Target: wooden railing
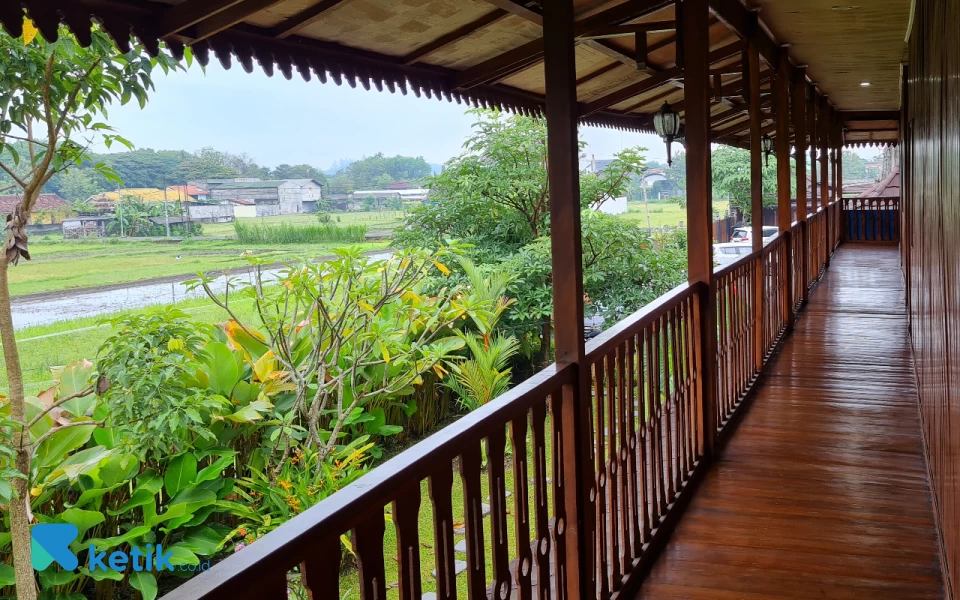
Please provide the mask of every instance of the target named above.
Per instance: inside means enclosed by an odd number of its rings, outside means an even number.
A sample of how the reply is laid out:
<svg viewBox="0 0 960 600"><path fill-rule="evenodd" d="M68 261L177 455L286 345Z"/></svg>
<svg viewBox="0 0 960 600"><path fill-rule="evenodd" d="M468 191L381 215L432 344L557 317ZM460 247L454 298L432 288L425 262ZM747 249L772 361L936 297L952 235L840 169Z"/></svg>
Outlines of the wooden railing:
<svg viewBox="0 0 960 600"><path fill-rule="evenodd" d="M899 198L848 198L843 200L842 210L843 214L842 225L843 242L874 242L895 243L899 241Z"/></svg>
<svg viewBox="0 0 960 600"><path fill-rule="evenodd" d="M833 247L837 208L833 204L757 251L715 272L716 355L706 360L702 346L705 301L710 290L703 284L683 284L589 342L582 369L574 365L550 367L393 458L259 540L168 594L167 599L238 598L286 599L290 579L299 579L314 599L342 598L347 586L359 587L360 599L420 600L431 589L439 599L470 598L567 599L565 580L574 565L590 589L580 596L605 598L634 583L653 560L705 468L705 448L727 426L804 298L803 259L808 259L808 274L819 274ZM590 389L587 431L579 445L571 443L578 421L564 412L581 389ZM583 463L588 494L579 495L567 490L572 463ZM569 527L578 514L584 514L582 552L567 544ZM343 535L348 537L358 572L342 580ZM706 380L716 381L716 403L705 401ZM396 581L387 580L387 565L396 560ZM705 431L704 423L717 423L715 431Z"/></svg>

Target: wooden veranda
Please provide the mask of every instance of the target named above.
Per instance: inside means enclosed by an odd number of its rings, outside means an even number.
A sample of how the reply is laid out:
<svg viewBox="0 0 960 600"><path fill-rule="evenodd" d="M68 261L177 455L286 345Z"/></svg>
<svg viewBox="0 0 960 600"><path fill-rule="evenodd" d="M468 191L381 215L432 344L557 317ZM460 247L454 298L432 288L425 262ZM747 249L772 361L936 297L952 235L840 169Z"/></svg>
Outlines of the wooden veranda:
<svg viewBox="0 0 960 600"><path fill-rule="evenodd" d="M196 59L310 79L542 116L547 120L556 363L393 459L166 596L177 600L287 597L288 574L297 571L314 599L341 598L342 534L351 536L363 600L442 598L558 599L659 598L891 598L950 597L960 569L959 446L950 424L960 416L950 383L959 367L960 303L955 292L960 253L960 161L956 114L960 114L960 46L947 41L960 25L960 5L946 0L876 0L856 6L816 0L53 0L0 2L0 22L12 35L20 35L25 9L45 38L54 39L62 22L85 44L94 18L124 50L133 36L155 53L161 40L179 58L190 45ZM665 101L681 116L686 159L688 282L586 343L584 339L577 124L653 132L654 114ZM754 252L722 270L712 265L711 143L749 148ZM845 145L902 143L903 198L838 198ZM774 138L779 236L762 246L763 135ZM383 547L387 528L396 534L396 551ZM386 565L397 560L398 581L387 581ZM430 539L420 539L420 521L432 523Z"/></svg>

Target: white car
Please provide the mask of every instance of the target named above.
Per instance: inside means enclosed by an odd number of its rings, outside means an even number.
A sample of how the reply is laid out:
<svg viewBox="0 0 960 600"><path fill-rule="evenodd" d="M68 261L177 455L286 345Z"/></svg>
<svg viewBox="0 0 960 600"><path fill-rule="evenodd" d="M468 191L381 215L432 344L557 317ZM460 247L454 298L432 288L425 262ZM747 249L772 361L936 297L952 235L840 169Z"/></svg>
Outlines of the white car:
<svg viewBox="0 0 960 600"><path fill-rule="evenodd" d="M730 242L714 244L714 263L721 267L728 265L743 257L752 253L752 246L744 243L737 243Z"/></svg>
<svg viewBox="0 0 960 600"><path fill-rule="evenodd" d="M738 244L752 243L752 228L748 227L735 228L731 238L731 243L740 243ZM778 234L779 229L775 226L762 226L763 241L763 245L767 244L775 238Z"/></svg>

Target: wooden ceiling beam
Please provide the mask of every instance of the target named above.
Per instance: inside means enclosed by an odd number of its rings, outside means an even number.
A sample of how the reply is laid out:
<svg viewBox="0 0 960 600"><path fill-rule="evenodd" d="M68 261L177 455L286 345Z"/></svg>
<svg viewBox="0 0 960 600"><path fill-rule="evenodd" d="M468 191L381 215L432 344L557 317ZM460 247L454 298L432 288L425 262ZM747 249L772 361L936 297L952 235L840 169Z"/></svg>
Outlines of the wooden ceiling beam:
<svg viewBox="0 0 960 600"><path fill-rule="evenodd" d="M238 4L244 0L187 0L170 8L164 13L160 37L166 37L180 32L222 11Z"/></svg>
<svg viewBox="0 0 960 600"><path fill-rule="evenodd" d="M621 66L620 62L613 62L599 68L576 80L576 84L578 87Z"/></svg>
<svg viewBox="0 0 960 600"><path fill-rule="evenodd" d="M511 13L501 9L497 9L427 44L420 47L406 55L402 60L403 64L408 65L419 61L431 54L449 46L483 28L500 21Z"/></svg>
<svg viewBox="0 0 960 600"><path fill-rule="evenodd" d="M322 1L305 9L274 27L272 31L275 38L284 39L298 32L318 20L327 11L342 3L345 0L322 0Z"/></svg>
<svg viewBox="0 0 960 600"><path fill-rule="evenodd" d="M791 81L795 81L798 75L797 70L788 60L781 61L780 57L787 54L764 30L760 25L757 13L748 9L738 0L710 0L711 12L724 22L743 39L755 46L768 65L785 75Z"/></svg>
<svg viewBox="0 0 960 600"><path fill-rule="evenodd" d="M543 39L537 39L482 62L463 71L459 78L457 88L466 89L482 84L502 79L538 63L543 59ZM631 0L623 3L580 20L575 25L575 36L582 36L599 27L619 24L651 14L672 4L672 0ZM510 0L484 0L490 4L542 26L542 20L538 12ZM607 43L591 40L583 40L582 42L597 51L627 65L636 67L636 58Z"/></svg>
<svg viewBox="0 0 960 600"><path fill-rule="evenodd" d="M676 31L676 21L659 21L653 22L623 25L611 25L597 28L582 36L583 39L600 39L629 36L639 33L661 32Z"/></svg>
<svg viewBox="0 0 960 600"><path fill-rule="evenodd" d="M888 111L838 111L843 122L860 121L895 121L899 122L900 118L900 112L896 110Z"/></svg>
<svg viewBox="0 0 960 600"><path fill-rule="evenodd" d="M203 40L243 22L246 19L260 11L282 2L284 0L244 0L196 24L193 28L189 36L194 42Z"/></svg>
<svg viewBox="0 0 960 600"><path fill-rule="evenodd" d="M664 99L678 92L679 90L673 87L666 89L649 98L638 102L625 109L624 112L630 112Z"/></svg>
<svg viewBox="0 0 960 600"><path fill-rule="evenodd" d="M543 23L542 16L539 11L530 8L524 4L510 0L483 0L488 4L541 26Z"/></svg>

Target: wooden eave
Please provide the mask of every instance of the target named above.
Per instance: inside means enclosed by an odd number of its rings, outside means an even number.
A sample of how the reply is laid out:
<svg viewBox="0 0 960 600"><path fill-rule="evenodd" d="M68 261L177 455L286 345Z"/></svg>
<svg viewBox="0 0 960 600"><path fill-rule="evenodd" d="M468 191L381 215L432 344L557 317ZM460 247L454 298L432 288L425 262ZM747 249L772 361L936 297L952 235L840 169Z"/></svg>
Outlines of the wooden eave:
<svg viewBox="0 0 960 600"><path fill-rule="evenodd" d="M207 65L213 56L227 69L236 61L249 73L256 63L269 77L278 71L289 80L295 72L304 78L394 92L531 115L543 115L544 99L542 23L538 3L507 0L440 0L415 4L376 0L25 0L20 3L46 39L55 40L61 22L84 44L88 44L91 18L100 24L121 50L128 50L132 35L151 53L157 53L162 40L178 59L190 45L199 64ZM653 133L652 116L666 100L683 112L683 70L677 63L676 17L673 0L574 0L577 12L577 96L582 124ZM764 60L763 88L777 75L794 82L805 82L805 71L793 65L788 50L772 37L756 12L747 10L738 0L711 0L712 16L710 28L711 76L721 86L713 99L714 137L739 146L745 142L730 132L732 110L745 111L740 59L744 40L750 40ZM21 35L24 12L16 3L0 4L0 22L11 35ZM872 133L882 138L887 132L886 123ZM861 130L854 128L853 141Z"/></svg>

